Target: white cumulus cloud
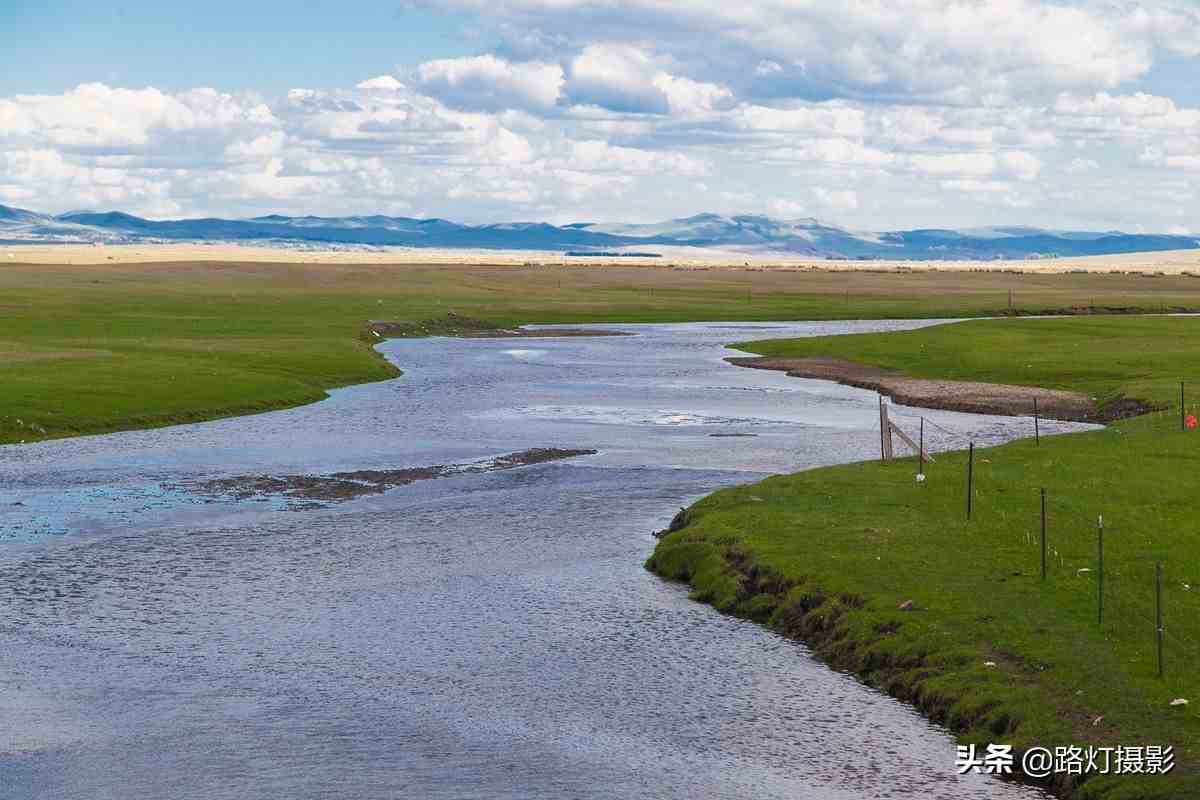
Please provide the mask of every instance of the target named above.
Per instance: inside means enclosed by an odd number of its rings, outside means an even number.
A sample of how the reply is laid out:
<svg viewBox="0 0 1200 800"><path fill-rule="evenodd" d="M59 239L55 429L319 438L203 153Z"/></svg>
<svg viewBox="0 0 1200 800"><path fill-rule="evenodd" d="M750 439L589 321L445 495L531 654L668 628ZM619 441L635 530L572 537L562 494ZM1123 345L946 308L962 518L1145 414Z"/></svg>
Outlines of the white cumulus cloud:
<svg viewBox="0 0 1200 800"><path fill-rule="evenodd" d="M559 98L564 79L562 67L557 64L538 62L513 62L491 55L427 61L417 68L417 83L424 92L441 100L450 106L472 110L537 109L544 110L552 108Z"/></svg>
<svg viewBox="0 0 1200 800"><path fill-rule="evenodd" d="M467 220L667 218L701 211L814 214L857 227L1025 223L1069 227L1166 229L1200 216L1200 196L1190 184L1200 166L1200 110L1171 87L1200 61L1200 10L1188 0L881 0L665 3L661 0L442 0L437 9L469 8L481 52L397 67L394 74L368 74L344 87L295 88L280 96L202 88L184 91L87 83L58 94L0 96L0 200L50 212L82 207L116 207L144 214L373 213L429 214Z"/></svg>

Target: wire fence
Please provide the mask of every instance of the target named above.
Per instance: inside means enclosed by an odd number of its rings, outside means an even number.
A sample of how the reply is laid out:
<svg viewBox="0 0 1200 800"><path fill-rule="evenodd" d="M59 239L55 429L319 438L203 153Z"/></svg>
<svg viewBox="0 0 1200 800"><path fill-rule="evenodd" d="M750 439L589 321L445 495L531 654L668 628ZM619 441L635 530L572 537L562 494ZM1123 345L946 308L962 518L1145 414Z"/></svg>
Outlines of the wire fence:
<svg viewBox="0 0 1200 800"><path fill-rule="evenodd" d="M1033 576L1030 592L1059 594L1054 605L1038 604L1041 609L1060 608L1076 622L1088 611L1101 634L1120 643L1120 656L1137 669L1175 681L1194 682L1200 675L1200 641L1191 633L1200 617L1200 565L1166 558L1163 543L1146 529L1147 519L1104 519L1102 507L1081 514L1081 503L1069 487L1028 486L1028 493L1013 497L1008 485L1004 497L989 496L986 478L981 486L976 460L992 463L1004 457L1003 451L986 450L986 460L974 451L975 437L946 427L928 418L897 411L892 405L880 420L899 420L909 434L918 429L926 450L969 450L965 473L952 479L963 483L963 519L988 515L988 535L1006 540L1004 558L1016 558L1014 575ZM1188 415L1175 409L1156 413L1166 434L1177 425L1186 430ZM1166 498L1145 496L1144 502L1151 509ZM1056 424L1042 421L1041 432L1054 433ZM1030 418L1030 436L1036 423Z"/></svg>

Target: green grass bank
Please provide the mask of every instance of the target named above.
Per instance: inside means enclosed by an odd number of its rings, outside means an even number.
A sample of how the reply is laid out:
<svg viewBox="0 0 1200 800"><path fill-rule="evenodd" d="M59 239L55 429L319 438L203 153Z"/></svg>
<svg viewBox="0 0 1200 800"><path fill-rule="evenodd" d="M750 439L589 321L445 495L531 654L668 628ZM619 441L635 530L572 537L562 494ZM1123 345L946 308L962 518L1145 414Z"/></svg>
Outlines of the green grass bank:
<svg viewBox="0 0 1200 800"><path fill-rule="evenodd" d="M164 425L277 409L320 400L329 388L393 377L398 373L373 350L365 328L372 319L416 323L443 317L449 311L507 326L533 322L591 323L973 316L1008 313L1116 311L1200 308L1200 281L1197 277L1081 274L837 272L724 268L689 270L660 267L556 267L205 263L42 265L4 263L0 269L0 444Z"/></svg>
<svg viewBox="0 0 1200 800"><path fill-rule="evenodd" d="M691 583L694 597L808 642L818 656L915 705L969 742L1041 746L1175 746L1177 770L1165 779L1135 775L1059 781L1055 787L1063 795L1112 798L1200 798L1197 744L1200 738L1200 431L1180 432L1179 380L1193 384L1200 399L1200 318L1109 318L979 320L911 332L750 343L743 349L775 356L836 356L927 377L1035 385L1088 392L1100 399L1122 396L1149 400L1166 409L1089 432L976 450L972 517L967 520L966 452L939 455L922 483L915 481L916 458L818 469L719 492L690 508L682 527L662 539L647 566L662 576ZM1165 676L1158 677L1155 571L1161 563ZM1047 490L1047 575L1041 573L1040 494ZM1097 516L1104 516L1104 606L1100 617ZM1174 698L1190 698L1187 706L1170 706Z"/></svg>

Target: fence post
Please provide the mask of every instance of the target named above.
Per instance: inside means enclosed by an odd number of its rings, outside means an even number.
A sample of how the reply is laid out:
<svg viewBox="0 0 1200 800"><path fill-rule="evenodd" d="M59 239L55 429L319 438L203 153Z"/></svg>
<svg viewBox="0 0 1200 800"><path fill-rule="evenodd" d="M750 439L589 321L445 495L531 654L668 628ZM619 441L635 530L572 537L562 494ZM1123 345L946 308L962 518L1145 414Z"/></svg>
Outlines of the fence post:
<svg viewBox="0 0 1200 800"><path fill-rule="evenodd" d="M885 439L888 434L887 431L888 423L882 395L879 396L879 401L880 434L881 456L881 462L887 462L887 451Z"/></svg>
<svg viewBox="0 0 1200 800"><path fill-rule="evenodd" d="M1035 395L1033 401L1035 432L1035 442L1036 446L1040 446L1040 431L1039 418L1038 401Z"/></svg>
<svg viewBox="0 0 1200 800"><path fill-rule="evenodd" d="M974 442L972 441L969 446L969 452L967 490L967 519L970 520L972 515L973 501L973 469L974 447Z"/></svg>
<svg viewBox="0 0 1200 800"><path fill-rule="evenodd" d="M1156 581L1155 585L1156 601L1156 629L1158 677L1162 678L1164 674L1163 655L1163 642L1164 632L1162 620L1162 567L1161 563L1156 563Z"/></svg>
<svg viewBox="0 0 1200 800"><path fill-rule="evenodd" d="M1046 525L1046 491L1043 487L1040 492L1041 506L1040 518L1041 522L1040 528L1041 532L1041 579L1045 582L1047 575L1047 548Z"/></svg>
<svg viewBox="0 0 1200 800"><path fill-rule="evenodd" d="M919 474L924 474L924 452L923 441L924 419L923 417L920 418L919 441Z"/></svg>
<svg viewBox="0 0 1200 800"><path fill-rule="evenodd" d="M1097 573L1098 581L1098 625L1102 625L1103 617L1104 593L1104 548L1103 544L1104 532L1103 515L1098 516L1098 569Z"/></svg>

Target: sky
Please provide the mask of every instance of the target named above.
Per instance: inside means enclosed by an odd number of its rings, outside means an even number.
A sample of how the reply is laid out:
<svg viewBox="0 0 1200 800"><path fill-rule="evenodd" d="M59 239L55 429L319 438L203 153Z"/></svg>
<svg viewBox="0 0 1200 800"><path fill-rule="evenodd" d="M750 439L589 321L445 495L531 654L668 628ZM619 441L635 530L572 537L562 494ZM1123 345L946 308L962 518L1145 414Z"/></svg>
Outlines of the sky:
<svg viewBox="0 0 1200 800"><path fill-rule="evenodd" d="M117 209L154 218L284 214L435 216L462 221L649 222L707 212L816 219L860 230L1004 225L1200 234L1200 4L1191 0L743 0L452 0L379 3L209 0L201 4L0 0L0 203L46 212Z"/></svg>

